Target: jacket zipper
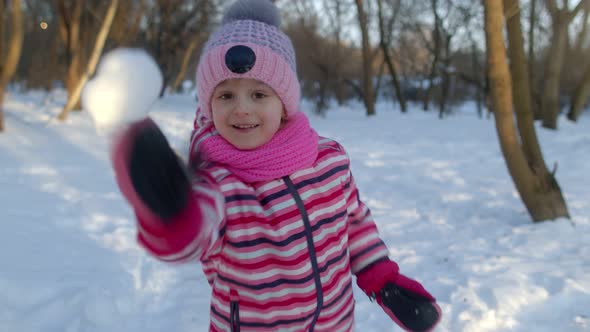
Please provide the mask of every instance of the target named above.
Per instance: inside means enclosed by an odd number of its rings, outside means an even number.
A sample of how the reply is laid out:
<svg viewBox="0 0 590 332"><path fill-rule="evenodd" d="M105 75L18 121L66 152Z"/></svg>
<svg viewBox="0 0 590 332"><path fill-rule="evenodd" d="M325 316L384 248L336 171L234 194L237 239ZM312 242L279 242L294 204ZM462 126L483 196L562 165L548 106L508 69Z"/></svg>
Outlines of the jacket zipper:
<svg viewBox="0 0 590 332"><path fill-rule="evenodd" d="M236 292L232 290L230 293L230 326L231 332L240 332L239 306L239 299Z"/></svg>
<svg viewBox="0 0 590 332"><path fill-rule="evenodd" d="M311 264L316 288L317 300L317 308L309 330L309 331L313 331L316 322L323 306L323 293L322 289L319 269L317 260L317 256L314 245L313 240L312 228L310 223L308 214L303 203L302 199L290 178L284 175L283 179L295 201L302 218L306 233L307 244L309 251Z"/></svg>

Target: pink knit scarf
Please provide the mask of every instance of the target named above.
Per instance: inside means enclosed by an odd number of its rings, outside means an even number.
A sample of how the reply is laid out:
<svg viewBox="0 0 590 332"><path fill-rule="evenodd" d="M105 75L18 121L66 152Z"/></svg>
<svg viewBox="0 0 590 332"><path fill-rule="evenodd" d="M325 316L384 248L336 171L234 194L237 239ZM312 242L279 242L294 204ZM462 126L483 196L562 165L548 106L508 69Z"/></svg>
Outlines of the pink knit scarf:
<svg viewBox="0 0 590 332"><path fill-rule="evenodd" d="M218 134L213 126L212 122L201 116L198 111L191 146L191 154L198 150L205 161L221 164L233 173L248 183L270 180L289 175L298 170L311 166L318 156L318 133L310 126L308 118L303 113L299 112L290 117L280 130L275 134L269 142L253 150L239 150Z"/></svg>

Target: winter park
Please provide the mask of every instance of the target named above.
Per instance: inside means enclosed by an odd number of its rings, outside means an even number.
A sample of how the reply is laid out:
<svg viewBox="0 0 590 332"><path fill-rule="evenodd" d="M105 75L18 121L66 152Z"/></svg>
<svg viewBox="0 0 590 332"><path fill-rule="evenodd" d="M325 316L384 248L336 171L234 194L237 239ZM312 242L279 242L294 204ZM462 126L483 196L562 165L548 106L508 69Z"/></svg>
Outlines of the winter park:
<svg viewBox="0 0 590 332"><path fill-rule="evenodd" d="M573 331L590 331L590 182L587 172L590 161L590 0L383 1L379 0L266 0L74 1L0 0L0 221L0 332L205 331Z"/></svg>

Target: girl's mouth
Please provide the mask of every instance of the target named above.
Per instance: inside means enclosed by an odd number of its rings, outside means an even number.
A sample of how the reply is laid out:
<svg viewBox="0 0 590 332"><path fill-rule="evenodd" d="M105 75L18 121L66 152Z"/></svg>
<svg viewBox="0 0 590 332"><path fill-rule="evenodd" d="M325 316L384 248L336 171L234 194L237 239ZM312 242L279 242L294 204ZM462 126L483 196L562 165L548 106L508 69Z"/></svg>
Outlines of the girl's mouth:
<svg viewBox="0 0 590 332"><path fill-rule="evenodd" d="M238 124L236 125L232 125L233 128L236 129L243 131L245 131L256 128L260 125L256 124Z"/></svg>

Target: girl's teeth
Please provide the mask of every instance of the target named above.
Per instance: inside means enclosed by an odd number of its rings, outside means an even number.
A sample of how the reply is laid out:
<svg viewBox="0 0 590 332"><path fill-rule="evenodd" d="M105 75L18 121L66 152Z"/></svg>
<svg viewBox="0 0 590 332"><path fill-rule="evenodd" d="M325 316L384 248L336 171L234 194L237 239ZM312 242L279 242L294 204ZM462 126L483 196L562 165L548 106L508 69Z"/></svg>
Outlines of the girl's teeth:
<svg viewBox="0 0 590 332"><path fill-rule="evenodd" d="M248 129L256 127L258 125L235 125L234 127L241 129Z"/></svg>

